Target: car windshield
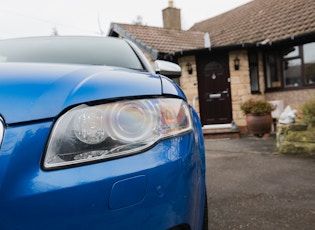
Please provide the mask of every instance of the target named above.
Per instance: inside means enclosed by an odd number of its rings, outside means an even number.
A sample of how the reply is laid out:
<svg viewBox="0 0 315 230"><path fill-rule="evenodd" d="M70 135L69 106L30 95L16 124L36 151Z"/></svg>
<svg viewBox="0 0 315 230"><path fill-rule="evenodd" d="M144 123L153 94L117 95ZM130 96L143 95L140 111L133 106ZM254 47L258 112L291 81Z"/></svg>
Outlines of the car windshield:
<svg viewBox="0 0 315 230"><path fill-rule="evenodd" d="M0 41L0 62L15 62L48 63L86 64L87 65L102 65L115 66L141 70L145 69L134 51L127 42L121 39L105 37L62 37L57 36L53 37L24 38L4 40Z"/></svg>

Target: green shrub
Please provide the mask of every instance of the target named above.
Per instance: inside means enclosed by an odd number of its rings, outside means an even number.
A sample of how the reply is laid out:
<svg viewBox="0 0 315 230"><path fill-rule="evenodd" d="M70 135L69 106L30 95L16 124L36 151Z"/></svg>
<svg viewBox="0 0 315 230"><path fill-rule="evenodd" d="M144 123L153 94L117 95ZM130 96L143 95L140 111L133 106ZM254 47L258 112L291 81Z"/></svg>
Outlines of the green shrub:
<svg viewBox="0 0 315 230"><path fill-rule="evenodd" d="M258 100L250 99L241 104L241 107L240 107L244 114L245 115L250 114L260 116L260 115L271 114L272 111L277 107L268 102L264 100Z"/></svg>
<svg viewBox="0 0 315 230"><path fill-rule="evenodd" d="M303 116L303 119L305 123L310 124L314 126L315 124L315 99L308 101L304 104L303 104L301 108Z"/></svg>

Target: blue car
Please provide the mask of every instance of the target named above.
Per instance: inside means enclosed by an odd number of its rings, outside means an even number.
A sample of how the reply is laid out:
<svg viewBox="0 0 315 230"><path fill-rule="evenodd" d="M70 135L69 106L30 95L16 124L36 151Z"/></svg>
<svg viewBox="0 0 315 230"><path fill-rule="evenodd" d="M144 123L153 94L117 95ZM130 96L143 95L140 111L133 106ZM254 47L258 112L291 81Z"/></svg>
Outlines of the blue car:
<svg viewBox="0 0 315 230"><path fill-rule="evenodd" d="M152 70L151 66L139 49L132 43L124 39L100 37L56 37L17 38L0 41L0 229L55 230L102 229L111 230L130 229L141 230L164 229L179 230L207 228L207 209L205 181L205 155L202 131L198 116L188 103L185 96L179 87L164 75L180 75L180 66L164 61L156 61L156 70Z"/></svg>

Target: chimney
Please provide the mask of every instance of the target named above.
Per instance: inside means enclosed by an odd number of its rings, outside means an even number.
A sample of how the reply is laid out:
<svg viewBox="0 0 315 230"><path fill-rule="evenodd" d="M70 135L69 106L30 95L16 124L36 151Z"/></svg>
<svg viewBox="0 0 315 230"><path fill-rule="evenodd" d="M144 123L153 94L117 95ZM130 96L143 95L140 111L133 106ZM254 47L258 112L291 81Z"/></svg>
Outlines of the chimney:
<svg viewBox="0 0 315 230"><path fill-rule="evenodd" d="M175 8L174 5L173 0L169 0L169 6L162 11L163 15L163 27L167 29L172 29L181 30L181 18L180 9Z"/></svg>
<svg viewBox="0 0 315 230"><path fill-rule="evenodd" d="M173 0L169 0L169 7L173 8L174 6Z"/></svg>

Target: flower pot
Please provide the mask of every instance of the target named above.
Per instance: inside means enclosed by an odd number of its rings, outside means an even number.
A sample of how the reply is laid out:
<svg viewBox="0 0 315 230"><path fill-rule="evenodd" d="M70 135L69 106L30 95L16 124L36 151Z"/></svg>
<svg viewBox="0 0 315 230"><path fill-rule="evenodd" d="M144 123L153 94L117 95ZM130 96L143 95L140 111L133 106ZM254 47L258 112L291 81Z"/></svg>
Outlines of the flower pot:
<svg viewBox="0 0 315 230"><path fill-rule="evenodd" d="M260 137L270 133L271 132L272 118L270 114L262 115L254 115L248 114L247 116L246 114L247 129L248 133L253 134Z"/></svg>

